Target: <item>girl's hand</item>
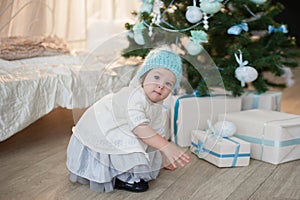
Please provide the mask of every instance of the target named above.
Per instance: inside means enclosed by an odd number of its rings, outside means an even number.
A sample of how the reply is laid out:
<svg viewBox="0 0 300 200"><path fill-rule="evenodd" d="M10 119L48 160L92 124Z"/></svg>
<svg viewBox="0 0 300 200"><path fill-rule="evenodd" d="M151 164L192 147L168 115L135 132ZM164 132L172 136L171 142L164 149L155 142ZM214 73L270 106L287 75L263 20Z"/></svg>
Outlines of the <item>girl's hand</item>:
<svg viewBox="0 0 300 200"><path fill-rule="evenodd" d="M188 155L180 148L174 144L170 142L169 141L168 145L159 150L163 152L163 166L167 169L173 170L177 168L176 164L175 163L179 164L179 166L184 167L185 165L185 163L189 163L190 159Z"/></svg>
<svg viewBox="0 0 300 200"><path fill-rule="evenodd" d="M175 163L179 164L182 167L184 167L185 163L189 163L189 155L185 154L183 150L175 145L175 144L169 142L164 138L147 125L138 125L133 131L133 133L139 137L143 142L161 151L163 154L164 161L163 162L165 167L172 170L176 169L177 167Z"/></svg>
<svg viewBox="0 0 300 200"><path fill-rule="evenodd" d="M168 160L164 154L162 154L162 166L164 169L171 170L172 171L176 169L176 165L175 167L172 163L171 165L169 160L168 162Z"/></svg>

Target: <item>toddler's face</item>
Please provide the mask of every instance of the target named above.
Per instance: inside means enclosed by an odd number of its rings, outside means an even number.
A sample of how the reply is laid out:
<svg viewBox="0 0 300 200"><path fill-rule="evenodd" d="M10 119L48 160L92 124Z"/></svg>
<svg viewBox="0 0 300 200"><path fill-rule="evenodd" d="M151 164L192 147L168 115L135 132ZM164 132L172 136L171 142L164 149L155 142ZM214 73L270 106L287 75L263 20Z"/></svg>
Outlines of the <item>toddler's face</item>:
<svg viewBox="0 0 300 200"><path fill-rule="evenodd" d="M170 93L173 89L176 79L175 75L170 71L166 69L162 68L156 68L158 69L153 69L148 72L143 82L143 86L145 93L150 100L155 103L164 100Z"/></svg>

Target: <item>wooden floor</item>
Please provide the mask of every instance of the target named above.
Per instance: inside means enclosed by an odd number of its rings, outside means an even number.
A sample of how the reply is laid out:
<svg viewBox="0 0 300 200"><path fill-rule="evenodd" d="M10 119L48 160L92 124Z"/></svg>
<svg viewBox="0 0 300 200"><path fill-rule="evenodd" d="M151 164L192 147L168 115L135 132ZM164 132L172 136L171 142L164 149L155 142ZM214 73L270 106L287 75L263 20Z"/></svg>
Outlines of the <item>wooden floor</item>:
<svg viewBox="0 0 300 200"><path fill-rule="evenodd" d="M124 191L115 191L111 193L98 193L90 191L87 186L83 185L70 183L68 179L68 172L65 165L66 159L66 148L71 133L71 129L73 122L72 111L60 108L50 113L22 131L7 140L0 143L0 200L7 200L61 199L84 200L92 199L137 200L159 199L163 200L190 199L196 200L214 199L234 199L238 200L251 199L270 199L275 200L300 199L300 160L278 165L274 165L251 159L250 165L246 167L228 168L218 168L205 161L199 159L191 153L191 163L184 168L172 172L164 170L161 171L157 180L150 182L150 189L145 193L132 193ZM282 107L282 111L300 115L300 69L294 70L296 83L293 87L285 89L283 93Z"/></svg>

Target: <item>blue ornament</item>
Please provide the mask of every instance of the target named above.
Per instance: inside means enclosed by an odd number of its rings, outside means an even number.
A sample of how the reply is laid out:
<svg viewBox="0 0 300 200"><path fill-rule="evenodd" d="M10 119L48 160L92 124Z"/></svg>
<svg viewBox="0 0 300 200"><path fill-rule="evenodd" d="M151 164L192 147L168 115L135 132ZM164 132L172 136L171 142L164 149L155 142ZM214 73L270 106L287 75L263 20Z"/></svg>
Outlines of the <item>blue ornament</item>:
<svg viewBox="0 0 300 200"><path fill-rule="evenodd" d="M195 42L201 43L202 42L208 42L207 35L208 34L201 30L197 31L191 31L191 35L192 37L191 39Z"/></svg>
<svg viewBox="0 0 300 200"><path fill-rule="evenodd" d="M280 27L276 28L271 25L269 25L268 28L268 33L270 34L276 32L288 33L288 31L285 25L281 25Z"/></svg>
<svg viewBox="0 0 300 200"><path fill-rule="evenodd" d="M235 35L240 35L241 31L243 30L247 32L249 30L248 25L247 23L241 23L230 27L227 31L228 34Z"/></svg>

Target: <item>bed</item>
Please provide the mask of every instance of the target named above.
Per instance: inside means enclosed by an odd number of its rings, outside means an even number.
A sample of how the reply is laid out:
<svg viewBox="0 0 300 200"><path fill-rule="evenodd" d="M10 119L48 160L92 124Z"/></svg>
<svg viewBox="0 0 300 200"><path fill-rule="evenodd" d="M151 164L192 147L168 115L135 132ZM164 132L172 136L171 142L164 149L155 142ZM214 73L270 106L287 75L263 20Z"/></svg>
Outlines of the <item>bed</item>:
<svg viewBox="0 0 300 200"><path fill-rule="evenodd" d="M131 80L141 62L139 58L126 59L121 56L121 51L128 46L127 35L126 33L107 42L92 50L79 50L88 43L87 32L87 1L74 2L68 1L61 4L54 1L26 0L22 1L11 0L0 2L0 9L0 129L0 142L11 137L54 109L60 107L72 110L75 124L85 109L106 94L117 91ZM63 35L62 39L56 35Z"/></svg>
<svg viewBox="0 0 300 200"><path fill-rule="evenodd" d="M7 59L0 59L0 106L0 141L6 140L38 119L47 114L57 107L61 107L74 110L87 108L94 102L109 92L113 92L128 84L138 66L140 61L136 59L127 59L120 57L112 62L104 56L96 53L88 52L63 53L61 52L55 55L34 56L29 58Z"/></svg>

